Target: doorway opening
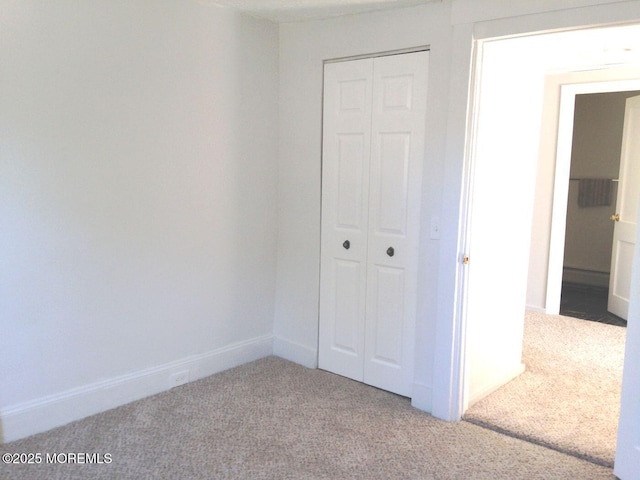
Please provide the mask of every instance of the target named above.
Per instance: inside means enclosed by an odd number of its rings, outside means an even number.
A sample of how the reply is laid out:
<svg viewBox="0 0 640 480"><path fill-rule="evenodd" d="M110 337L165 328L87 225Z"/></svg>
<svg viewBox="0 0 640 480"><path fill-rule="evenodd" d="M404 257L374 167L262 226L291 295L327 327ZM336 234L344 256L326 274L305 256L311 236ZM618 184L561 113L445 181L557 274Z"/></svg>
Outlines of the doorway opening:
<svg viewBox="0 0 640 480"><path fill-rule="evenodd" d="M566 82L575 94L582 93L576 79L586 70L597 69L600 77L594 83L621 80L614 73L615 68L600 59L589 58L590 67L573 63L576 58L584 61L595 43L607 44L607 34L616 30L601 29L566 32L483 42L478 58L482 58L481 76L474 92L476 105L490 105L491 109L479 108L473 112L472 162L469 167L468 220L465 231L465 246L471 260L465 277L464 328L465 387L462 404L463 410L493 393L520 375L525 328L524 321L526 306L538 313L554 313L550 297L557 296L555 314L559 311L563 264L567 197L570 177L569 162L563 167L556 164L556 154L571 153L571 140L561 143L557 120L549 141L549 124L538 123L545 106L544 86L550 75L564 74L572 79ZM553 154L543 162L537 154L545 136ZM554 238L560 230L562 238L559 249L554 250ZM559 83L555 99L560 104L560 90L565 90ZM557 276L552 278L551 270L559 268ZM582 398L579 392L571 396L574 400ZM557 214L563 210L561 224ZM556 207L564 201L564 210ZM496 181L498 173L503 181Z"/></svg>
<svg viewBox="0 0 640 480"><path fill-rule="evenodd" d="M613 466L624 354L625 330L598 311L589 308L566 315L561 306L560 314L569 318L530 312L525 315L522 362L527 366L523 374L472 406L465 416L465 420L607 466ZM592 297L595 290L608 288L608 276L596 270L609 268L613 238L608 209L615 209L615 192L611 192L607 205L579 207L575 177L618 177L620 150L626 98L638 95L634 91L573 95L576 107L572 119L571 177L568 181L568 196L563 280L568 280L589 294L586 301L606 312L607 294L600 299ZM586 320L594 320L606 325L594 325ZM562 285L566 294L566 281Z"/></svg>
<svg viewBox="0 0 640 480"><path fill-rule="evenodd" d="M579 94L575 96L575 103L565 233L564 255L559 314L567 316L626 327L626 319L609 311L608 302L614 225L611 219L616 214L616 201L619 178L621 145L625 103L627 98L640 94L640 90L612 92Z"/></svg>

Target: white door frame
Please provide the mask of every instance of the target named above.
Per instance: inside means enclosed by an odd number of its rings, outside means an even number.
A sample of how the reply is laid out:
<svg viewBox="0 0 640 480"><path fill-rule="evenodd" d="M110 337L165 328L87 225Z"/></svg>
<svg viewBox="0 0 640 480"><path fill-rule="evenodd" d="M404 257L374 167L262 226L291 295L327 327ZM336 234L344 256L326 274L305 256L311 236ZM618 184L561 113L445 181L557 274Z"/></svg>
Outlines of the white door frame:
<svg viewBox="0 0 640 480"><path fill-rule="evenodd" d="M454 228L443 230L443 238L449 238L450 243L441 246L441 269L449 273L439 281L444 290L452 288L452 297L444 295L438 305L442 316L437 323L433 378L432 402L413 402L417 406L428 407L437 418L453 421L461 420L467 402L466 339L466 302L467 276L461 260L469 246L468 221L473 185L470 179L473 171L473 145L475 138L475 121L479 106L478 88L482 63L482 46L484 42L504 35L504 25L495 21L495 25L483 24L479 34L473 23L453 26L454 47L451 72L450 97L465 100L451 103L447 129L447 157L453 159L445 173L445 179L459 179L458 175L462 173L462 182L445 193L443 201L459 202L455 210L458 220ZM521 26L521 36L530 36L545 33L544 27L537 30ZM573 30L588 30L592 28L612 26L604 23L597 25L593 24L587 25L575 25ZM455 81L459 78L468 78L470 83ZM459 134L464 136L464 142L459 141Z"/></svg>
<svg viewBox="0 0 640 480"><path fill-rule="evenodd" d="M576 95L583 94L620 92L625 91L640 90L640 69L626 69L601 70L596 72L586 72L571 75L572 80L567 76L560 76L558 82L561 88L559 111L557 148L556 159L550 244L545 309L546 314L558 314L560 309L566 227L567 203L569 184L573 135L575 100ZM562 81L566 77L566 84ZM592 80L584 82L588 78ZM580 81L581 76L584 80Z"/></svg>

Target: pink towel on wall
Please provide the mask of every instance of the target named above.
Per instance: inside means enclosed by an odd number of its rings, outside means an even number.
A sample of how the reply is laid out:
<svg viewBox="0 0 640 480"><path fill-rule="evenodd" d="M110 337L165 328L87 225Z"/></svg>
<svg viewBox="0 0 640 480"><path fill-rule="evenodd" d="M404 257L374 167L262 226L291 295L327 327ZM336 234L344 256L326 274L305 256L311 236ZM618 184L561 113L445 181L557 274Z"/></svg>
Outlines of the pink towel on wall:
<svg viewBox="0 0 640 480"><path fill-rule="evenodd" d="M612 183L611 179L590 179L586 178L579 181L578 203L579 207L586 207L607 206L611 205L612 187Z"/></svg>

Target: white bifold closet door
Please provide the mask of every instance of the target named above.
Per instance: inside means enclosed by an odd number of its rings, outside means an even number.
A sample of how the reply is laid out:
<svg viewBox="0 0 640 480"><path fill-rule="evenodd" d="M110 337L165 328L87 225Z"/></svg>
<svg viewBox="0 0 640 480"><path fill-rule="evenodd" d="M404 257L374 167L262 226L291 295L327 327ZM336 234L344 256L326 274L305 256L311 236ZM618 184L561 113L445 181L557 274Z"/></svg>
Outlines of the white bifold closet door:
<svg viewBox="0 0 640 480"><path fill-rule="evenodd" d="M319 367L326 370L405 396L412 395L414 355L417 272L422 165L424 158L424 145L428 67L428 51L417 52L325 64L323 123L321 271L319 338Z"/></svg>

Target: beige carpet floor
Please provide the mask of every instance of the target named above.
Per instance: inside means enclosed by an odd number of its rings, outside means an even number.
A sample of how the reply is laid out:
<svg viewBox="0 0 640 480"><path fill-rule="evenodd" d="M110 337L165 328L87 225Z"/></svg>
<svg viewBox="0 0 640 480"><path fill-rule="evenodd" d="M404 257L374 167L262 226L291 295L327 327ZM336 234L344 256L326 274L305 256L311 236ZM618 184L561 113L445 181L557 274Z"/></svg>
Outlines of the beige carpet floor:
<svg viewBox="0 0 640 480"><path fill-rule="evenodd" d="M2 452L38 452L45 453L78 452L111 454L112 463L99 465L0 465L0 478L5 480L140 479L419 479L528 479L614 479L611 469L507 436L464 422L444 422L411 407L407 399L319 370L310 370L275 357L269 357L82 420L26 439L2 445Z"/></svg>
<svg viewBox="0 0 640 480"><path fill-rule="evenodd" d="M466 412L465 419L476 424L485 426L608 466L613 466L615 451L626 328L562 316L545 315L538 313L526 313L523 354L526 371L503 387L474 405Z"/></svg>

